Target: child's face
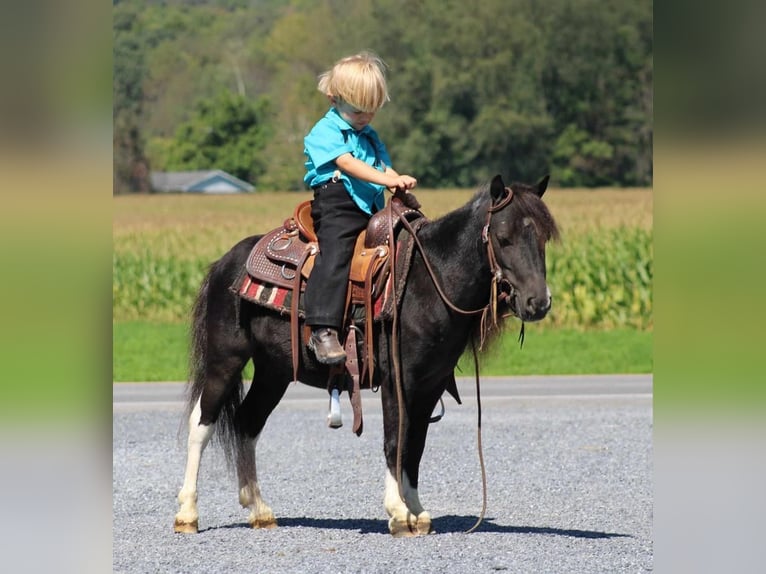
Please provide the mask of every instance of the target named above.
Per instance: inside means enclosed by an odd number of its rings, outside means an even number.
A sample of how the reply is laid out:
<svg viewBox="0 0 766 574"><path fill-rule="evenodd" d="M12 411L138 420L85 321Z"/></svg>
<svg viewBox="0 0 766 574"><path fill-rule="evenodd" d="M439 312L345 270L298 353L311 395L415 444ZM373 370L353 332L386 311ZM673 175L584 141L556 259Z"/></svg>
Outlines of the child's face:
<svg viewBox="0 0 766 574"><path fill-rule="evenodd" d="M358 131L362 129L371 122L375 115L375 112L364 112L355 108L346 102L338 98L332 98L331 101L338 111L342 118L350 124L354 129Z"/></svg>

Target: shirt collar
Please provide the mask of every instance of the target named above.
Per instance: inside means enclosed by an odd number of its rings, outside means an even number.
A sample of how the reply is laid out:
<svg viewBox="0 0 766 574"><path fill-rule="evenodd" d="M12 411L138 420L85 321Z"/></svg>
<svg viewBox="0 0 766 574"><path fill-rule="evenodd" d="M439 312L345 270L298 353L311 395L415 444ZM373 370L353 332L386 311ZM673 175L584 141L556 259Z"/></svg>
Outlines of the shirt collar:
<svg viewBox="0 0 766 574"><path fill-rule="evenodd" d="M371 129L370 125L368 124L361 130L357 132L346 120L344 120L335 107L331 107L328 111L325 116L327 118L333 123L342 131L353 131L357 133L362 134L368 133Z"/></svg>

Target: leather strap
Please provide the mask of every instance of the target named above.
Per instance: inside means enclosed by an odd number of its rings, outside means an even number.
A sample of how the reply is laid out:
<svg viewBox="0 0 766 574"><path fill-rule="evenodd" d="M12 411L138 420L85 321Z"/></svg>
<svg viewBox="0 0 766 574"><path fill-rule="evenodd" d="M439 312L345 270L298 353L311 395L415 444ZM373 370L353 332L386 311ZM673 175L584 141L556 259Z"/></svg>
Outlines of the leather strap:
<svg viewBox="0 0 766 574"><path fill-rule="evenodd" d="M318 252L318 245L310 242L298 261L294 277L292 283L292 297L290 310L291 332L291 343L293 374L293 382L297 382L297 376L300 358L300 346L301 340L299 326L299 318L298 314L300 297L302 276L301 271L307 259L311 256Z"/></svg>
<svg viewBox="0 0 766 574"><path fill-rule="evenodd" d="M347 334L344 346L346 353L346 360L345 367L352 380L352 386L348 391L354 417L352 431L359 437L363 431L363 423L361 399L359 365L356 340L356 327L352 324Z"/></svg>
<svg viewBox="0 0 766 574"><path fill-rule="evenodd" d="M390 345L389 351L394 373L394 389L397 400L398 421L397 430L397 451L395 472L398 494L401 500L405 500L402 482L402 473L404 433L404 408L403 385L401 373L399 339L399 328L398 305L396 289L393 291L393 310ZM397 198L392 198L387 205L392 212L392 216L388 218L389 232L388 236L391 266L390 273L392 284L396 287L396 242L393 231L393 219L394 205ZM402 222L406 222L406 218L402 218Z"/></svg>
<svg viewBox="0 0 766 574"><path fill-rule="evenodd" d="M375 261L387 255L385 248L379 246L375 251L365 277L364 286L365 332L364 358L361 378L363 381L365 376L369 377L370 388L373 388L374 356L374 338L373 327L374 323L373 310L373 297L372 293L373 287L373 278L376 267Z"/></svg>

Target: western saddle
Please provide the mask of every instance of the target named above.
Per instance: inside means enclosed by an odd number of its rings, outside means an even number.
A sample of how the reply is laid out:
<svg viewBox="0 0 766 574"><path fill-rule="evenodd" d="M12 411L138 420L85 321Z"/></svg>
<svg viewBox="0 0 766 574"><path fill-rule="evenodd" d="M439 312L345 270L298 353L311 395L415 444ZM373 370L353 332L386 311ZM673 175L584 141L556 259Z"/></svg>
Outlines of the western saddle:
<svg viewBox="0 0 766 574"><path fill-rule="evenodd" d="M357 239L351 265L347 295L346 314L348 323L352 306L364 307L364 359L360 373L357 349L356 328L349 328L345 338L346 361L345 368L352 380L353 389L348 389L354 414L353 431L359 436L362 431L361 406L359 395L360 383L372 388L374 345L372 324L375 317L373 302L395 296L396 287L387 283L392 266L396 264L396 243L395 236L404 219L410 229L416 229L428 220L419 210L420 205L414 197L397 191L383 209L374 214ZM246 272L232 287L240 297L258 303L262 302L253 297L256 287L266 286L289 292L289 308L280 309L290 315L293 379L297 380L301 342L299 301L314 264L314 260L319 248L311 214L311 201L304 201L296 207L292 216L284 221L283 225L265 234L252 249L245 263ZM330 372L330 380L344 371L342 366ZM307 340L309 333L305 325L303 339Z"/></svg>

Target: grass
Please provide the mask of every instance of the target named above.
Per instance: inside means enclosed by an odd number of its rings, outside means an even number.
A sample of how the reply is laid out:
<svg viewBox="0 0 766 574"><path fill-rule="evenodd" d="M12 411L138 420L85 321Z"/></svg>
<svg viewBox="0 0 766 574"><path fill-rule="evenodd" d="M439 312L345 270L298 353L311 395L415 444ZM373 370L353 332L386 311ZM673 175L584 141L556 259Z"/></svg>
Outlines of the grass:
<svg viewBox="0 0 766 574"><path fill-rule="evenodd" d="M517 340L517 334L509 331L481 355L481 375L486 376L506 375L652 373L652 333L647 331L621 330L579 332L571 330L549 329L527 324L524 346L520 350ZM188 326L184 324L135 322L120 322L113 325L113 381L118 382L155 381L184 381L187 377ZM465 356L459 364L458 375L473 375L473 362L471 356ZM253 371L249 367L245 376L250 377Z"/></svg>
<svg viewBox="0 0 766 574"><path fill-rule="evenodd" d="M187 379L188 334L188 326L184 324L166 323L121 322L113 324L113 381L118 382L141 381L178 381Z"/></svg>
<svg viewBox="0 0 766 574"><path fill-rule="evenodd" d="M569 374L636 374L651 373L653 369L652 352L652 332L627 329L617 329L606 331L578 331L566 329L538 329L534 326L527 325L523 348L519 345L517 333L506 332L500 341L494 344L481 355L480 370L483 375L546 375ZM465 354L459 363L457 374L470 375L474 370L472 354Z"/></svg>

